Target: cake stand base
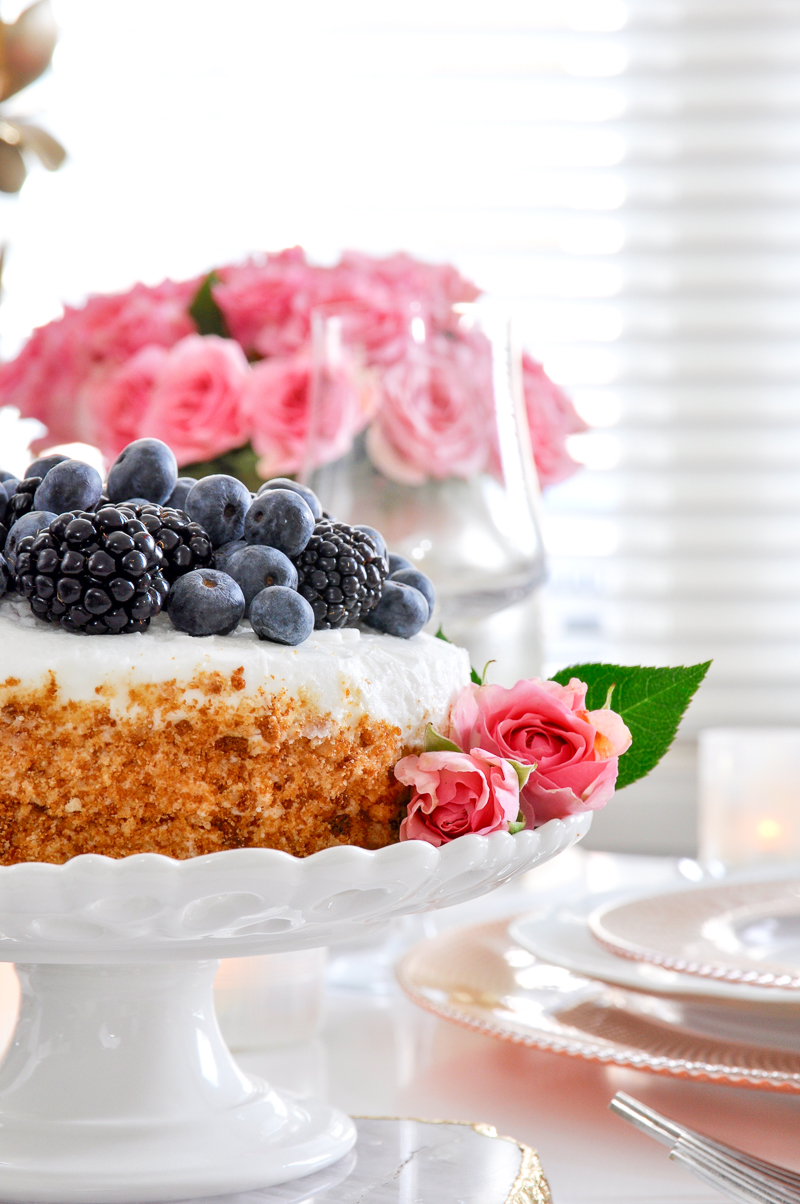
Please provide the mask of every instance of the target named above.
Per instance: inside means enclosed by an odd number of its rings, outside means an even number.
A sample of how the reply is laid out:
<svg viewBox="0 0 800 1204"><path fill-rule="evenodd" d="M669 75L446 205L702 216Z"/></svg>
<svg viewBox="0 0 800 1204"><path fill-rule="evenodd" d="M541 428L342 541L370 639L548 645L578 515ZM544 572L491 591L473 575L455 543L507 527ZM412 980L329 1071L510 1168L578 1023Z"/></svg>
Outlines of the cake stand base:
<svg viewBox="0 0 800 1204"><path fill-rule="evenodd" d="M118 965L16 965L22 988L20 1016L12 1042L0 1068L0 1201L51 1204L139 1204L243 1192L288 1181L323 1169L347 1154L356 1140L355 1126L347 1116L321 1102L296 1099L242 1073L220 1036L214 1013L212 987L217 961L184 961L167 963Z"/></svg>

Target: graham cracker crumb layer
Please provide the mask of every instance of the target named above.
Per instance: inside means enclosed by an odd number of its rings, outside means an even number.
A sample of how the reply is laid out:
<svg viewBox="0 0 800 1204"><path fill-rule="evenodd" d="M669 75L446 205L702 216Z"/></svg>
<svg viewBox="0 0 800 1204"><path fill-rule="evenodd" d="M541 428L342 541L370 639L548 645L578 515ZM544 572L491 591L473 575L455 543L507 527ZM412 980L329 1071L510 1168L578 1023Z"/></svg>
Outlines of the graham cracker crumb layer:
<svg viewBox="0 0 800 1204"><path fill-rule="evenodd" d="M199 675L187 688L171 681L132 688L121 718L100 689L96 701L63 700L53 674L47 686L31 689L10 678L0 685L0 864L34 861L61 863L78 854L95 853L117 858L152 851L180 859L241 847L271 847L302 857L332 845L355 844L372 850L396 841L408 791L394 779L393 765L407 752L398 727L363 716L355 727L337 727L302 699L285 694L246 696L241 669L227 678L216 672Z"/></svg>

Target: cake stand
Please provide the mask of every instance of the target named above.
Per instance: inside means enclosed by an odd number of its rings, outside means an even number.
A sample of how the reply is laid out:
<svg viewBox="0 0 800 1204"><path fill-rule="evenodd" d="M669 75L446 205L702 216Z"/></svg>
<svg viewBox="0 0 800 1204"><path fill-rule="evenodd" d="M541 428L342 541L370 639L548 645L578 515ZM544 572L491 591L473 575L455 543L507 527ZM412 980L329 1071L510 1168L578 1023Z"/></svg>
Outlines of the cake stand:
<svg viewBox="0 0 800 1204"><path fill-rule="evenodd" d="M148 853L117 860L86 854L59 866L30 862L0 869L0 960L15 962L22 988L21 1010L14 1036L0 1068L0 1200L50 1204L116 1204L177 1200L255 1190L322 1170L349 1152L355 1140L355 1125L347 1116L323 1102L296 1098L241 1073L221 1038L214 1013L212 987L218 959L325 945L352 938L370 924L475 898L563 851L587 832L591 816L583 814L514 835L464 836L439 849L415 840L372 852L344 845L301 859L270 849L238 849L182 861Z"/></svg>

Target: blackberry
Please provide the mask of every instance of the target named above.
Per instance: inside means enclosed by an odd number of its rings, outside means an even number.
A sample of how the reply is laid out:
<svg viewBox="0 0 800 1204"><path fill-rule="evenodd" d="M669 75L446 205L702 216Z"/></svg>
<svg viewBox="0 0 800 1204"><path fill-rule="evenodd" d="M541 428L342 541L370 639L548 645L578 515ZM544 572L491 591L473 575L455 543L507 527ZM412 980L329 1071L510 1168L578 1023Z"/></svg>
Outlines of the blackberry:
<svg viewBox="0 0 800 1204"><path fill-rule="evenodd" d="M122 503L120 509L130 509L145 526L162 552L161 572L170 585L187 572L197 569L211 567L213 562L213 550L208 534L200 524L192 521L184 511L150 503L144 505L127 503Z"/></svg>
<svg viewBox="0 0 800 1204"><path fill-rule="evenodd" d="M370 537L364 532L348 525L324 518L316 522L312 536L303 551L291 558L298 572L298 591L311 605L315 619L315 629L337 628L355 625L366 617L379 601L388 566Z"/></svg>
<svg viewBox="0 0 800 1204"><path fill-rule="evenodd" d="M10 500L8 510L9 528L19 518L34 509L34 495L43 478L35 475L18 482L15 493Z"/></svg>
<svg viewBox="0 0 800 1204"><path fill-rule="evenodd" d="M96 513L75 511L60 515L36 536L25 536L18 544L15 567L15 587L28 598L34 614L71 632L94 634L143 632L149 625L151 617L161 611L169 588L160 570L162 554L144 523L125 508L108 506Z"/></svg>

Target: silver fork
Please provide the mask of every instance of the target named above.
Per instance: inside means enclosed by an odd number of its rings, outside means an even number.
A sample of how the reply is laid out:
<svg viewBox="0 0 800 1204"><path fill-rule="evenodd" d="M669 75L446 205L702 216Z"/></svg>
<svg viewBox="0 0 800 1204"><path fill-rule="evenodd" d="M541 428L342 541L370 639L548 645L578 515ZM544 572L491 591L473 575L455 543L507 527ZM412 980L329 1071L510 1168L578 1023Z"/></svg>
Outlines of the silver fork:
<svg viewBox="0 0 800 1204"><path fill-rule="evenodd" d="M705 1182L744 1204L800 1204L800 1174L745 1153L677 1123L622 1092L617 1092L609 1106L613 1112L647 1135L670 1147L670 1158L680 1163Z"/></svg>

